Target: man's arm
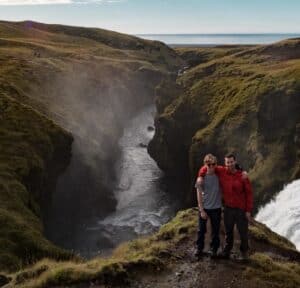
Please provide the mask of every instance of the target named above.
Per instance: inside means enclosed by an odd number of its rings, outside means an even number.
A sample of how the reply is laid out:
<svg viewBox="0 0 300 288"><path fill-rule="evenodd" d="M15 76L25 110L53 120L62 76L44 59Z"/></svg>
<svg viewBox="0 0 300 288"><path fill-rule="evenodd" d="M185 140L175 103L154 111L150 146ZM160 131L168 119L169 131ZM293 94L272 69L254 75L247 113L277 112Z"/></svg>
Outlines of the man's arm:
<svg viewBox="0 0 300 288"><path fill-rule="evenodd" d="M222 174L226 172L226 167L218 165L215 168L215 173L219 176L224 175ZM236 169L242 172L242 178L244 179L248 179L248 174L246 170L245 172L239 164L236 164ZM206 166L202 166L199 170L198 175L198 177L203 177L205 176L207 172L207 168Z"/></svg>
<svg viewBox="0 0 300 288"><path fill-rule="evenodd" d="M198 175L197 182L199 178L202 177L202 178L206 175L207 171L207 167L206 166L202 166L199 170Z"/></svg>
<svg viewBox="0 0 300 288"><path fill-rule="evenodd" d="M205 165L201 167L198 173L198 177L204 177L206 175L207 171L207 167ZM215 168L215 172L218 176L224 172L225 172L226 168L223 166L217 165Z"/></svg>
<svg viewBox="0 0 300 288"><path fill-rule="evenodd" d="M200 176L199 178L198 176L195 186L197 190L197 197L198 207L201 218L206 219L207 219L207 215L204 209L203 204L203 177Z"/></svg>

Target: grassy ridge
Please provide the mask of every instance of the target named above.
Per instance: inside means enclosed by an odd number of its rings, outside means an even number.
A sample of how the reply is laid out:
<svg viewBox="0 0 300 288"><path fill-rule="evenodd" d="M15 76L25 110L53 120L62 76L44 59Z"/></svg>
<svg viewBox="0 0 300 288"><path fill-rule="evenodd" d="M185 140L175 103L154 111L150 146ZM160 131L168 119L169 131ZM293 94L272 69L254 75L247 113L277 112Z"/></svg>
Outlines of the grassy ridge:
<svg viewBox="0 0 300 288"><path fill-rule="evenodd" d="M198 209L189 209L181 211L168 223L161 227L159 231L154 235L124 243L118 247L110 258L98 258L85 262L56 262L46 259L39 262L33 266L13 274L7 275L12 281L5 287L29 287L33 288L48 287L62 287L66 285L73 285L81 283L91 283L115 285L121 284L126 285L127 281L133 278L136 271L154 271L163 270L166 265L176 259L176 249L181 249L180 245L187 240L193 239L196 234ZM285 275L286 279L284 287L294 287L299 279L296 273L299 269L299 263L294 263L288 260L276 260L262 253L256 253L251 257L251 261L244 273L249 279L263 284L267 282L278 287L283 282L279 275ZM250 229L250 235L253 245L258 247L261 235L269 235L265 242L270 250L275 249L276 253L287 253L286 255L293 254L299 257L299 253L295 249L294 245L282 237L274 233L264 226L258 223ZM276 271L272 274L269 266L265 267L265 262L271 263L272 267L276 267ZM267 270L269 274L264 273L261 269Z"/></svg>

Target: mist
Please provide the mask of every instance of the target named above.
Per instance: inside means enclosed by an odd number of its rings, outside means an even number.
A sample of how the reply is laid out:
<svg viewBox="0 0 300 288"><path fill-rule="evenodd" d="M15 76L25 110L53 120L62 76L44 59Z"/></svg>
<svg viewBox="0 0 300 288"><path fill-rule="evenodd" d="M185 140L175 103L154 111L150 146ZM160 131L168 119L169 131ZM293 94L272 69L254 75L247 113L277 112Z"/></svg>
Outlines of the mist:
<svg viewBox="0 0 300 288"><path fill-rule="evenodd" d="M71 162L66 171L59 178L50 203L46 203L46 211L44 218L46 236L52 241L60 246L70 249L74 247L76 239L73 235L80 234L85 228L87 223L103 218L116 209L117 202L113 193L116 180L115 162L120 158L121 153L118 141L127 123L136 113L154 102L154 89L159 83L161 75L153 75L151 71L152 78L143 70L138 70L131 72L123 70L109 63L101 66L91 65L72 65L71 71L64 71L47 84L45 90L52 95L47 99L53 99L48 108L52 117L61 126L72 133L74 140L72 147L72 155Z"/></svg>

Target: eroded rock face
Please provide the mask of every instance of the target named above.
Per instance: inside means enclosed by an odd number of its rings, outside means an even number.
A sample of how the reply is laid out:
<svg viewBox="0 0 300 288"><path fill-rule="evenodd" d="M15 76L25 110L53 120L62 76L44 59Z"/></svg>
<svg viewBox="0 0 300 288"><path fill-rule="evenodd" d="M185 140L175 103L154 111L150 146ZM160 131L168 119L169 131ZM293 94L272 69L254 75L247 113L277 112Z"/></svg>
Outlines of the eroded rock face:
<svg viewBox="0 0 300 288"><path fill-rule="evenodd" d="M195 196L192 190L197 171L206 153L214 153L222 164L224 155L228 152L233 152L237 154L238 160L244 168L248 170L255 187L256 207L268 201L282 185L296 178L299 173L299 149L298 140L300 117L300 80L299 39L281 42L263 47L247 47L242 51L221 57L219 52L215 58L210 56L209 60L193 68L177 79L177 83L169 83L169 87L164 91L175 91L172 97L165 97L166 93L162 92L157 97L162 100L157 101L159 114L156 119L156 134L149 146L149 151L161 167L168 173L174 175L187 175L190 194L187 198L187 202L191 205L195 200ZM180 84L183 88L183 92L174 88ZM169 103L161 104L166 99L170 99Z"/></svg>

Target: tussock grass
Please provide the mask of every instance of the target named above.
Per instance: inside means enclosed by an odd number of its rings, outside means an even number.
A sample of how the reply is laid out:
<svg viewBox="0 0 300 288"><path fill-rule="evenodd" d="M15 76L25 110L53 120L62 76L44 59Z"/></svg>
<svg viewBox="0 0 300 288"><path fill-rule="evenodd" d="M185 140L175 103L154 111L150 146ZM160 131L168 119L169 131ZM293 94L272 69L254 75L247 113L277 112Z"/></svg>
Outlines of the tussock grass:
<svg viewBox="0 0 300 288"><path fill-rule="evenodd" d="M260 253L256 253L251 256L251 266L247 268L244 274L248 279L251 279L251 282L262 285L267 285L271 287L280 288L296 288L300 286L300 264L298 263L289 262L282 260L273 260L270 256Z"/></svg>

